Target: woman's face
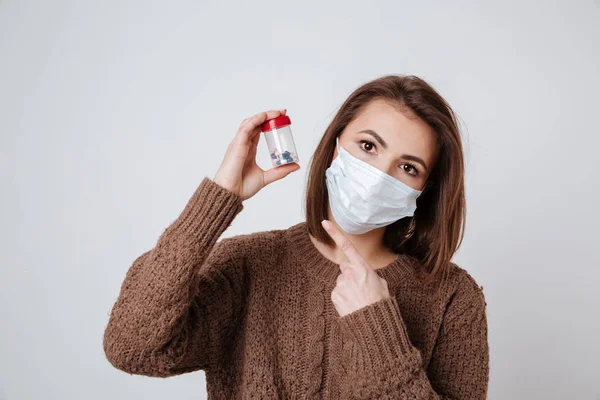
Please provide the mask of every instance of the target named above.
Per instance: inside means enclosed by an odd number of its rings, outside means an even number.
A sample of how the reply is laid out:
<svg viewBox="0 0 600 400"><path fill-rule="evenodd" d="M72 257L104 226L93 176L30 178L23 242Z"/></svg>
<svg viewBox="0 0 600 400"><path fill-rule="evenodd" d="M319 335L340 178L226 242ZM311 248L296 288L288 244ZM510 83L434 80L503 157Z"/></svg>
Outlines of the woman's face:
<svg viewBox="0 0 600 400"><path fill-rule="evenodd" d="M420 119L409 119L395 107L383 100L377 99L368 104L343 131L339 138L339 144L352 155L368 163L404 183L414 189L422 190L431 172L437 157L436 138L431 128ZM334 158L338 153L336 148Z"/></svg>

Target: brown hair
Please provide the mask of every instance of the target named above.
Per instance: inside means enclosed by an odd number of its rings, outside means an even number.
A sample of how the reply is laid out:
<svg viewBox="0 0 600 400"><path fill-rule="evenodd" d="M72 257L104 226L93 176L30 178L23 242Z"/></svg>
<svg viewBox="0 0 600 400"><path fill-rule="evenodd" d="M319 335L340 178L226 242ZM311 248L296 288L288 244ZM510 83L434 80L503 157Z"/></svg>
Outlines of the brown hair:
<svg viewBox="0 0 600 400"><path fill-rule="evenodd" d="M342 105L323 135L311 159L306 190L306 218L308 231L315 238L333 248L334 243L322 226L321 221L328 218L328 196L325 171L332 163L336 139L359 112L372 100L383 99L398 107L408 117L419 118L432 128L437 139L438 157L421 195L417 200L417 208L413 217L405 217L386 227L383 244L392 251L410 256L418 261L428 273L427 280L431 282L442 276L446 276L450 269L450 260L462 243L466 218L466 207L464 181L464 157L457 118L448 104L427 82L415 76L387 75L368 82L354 90Z"/></svg>

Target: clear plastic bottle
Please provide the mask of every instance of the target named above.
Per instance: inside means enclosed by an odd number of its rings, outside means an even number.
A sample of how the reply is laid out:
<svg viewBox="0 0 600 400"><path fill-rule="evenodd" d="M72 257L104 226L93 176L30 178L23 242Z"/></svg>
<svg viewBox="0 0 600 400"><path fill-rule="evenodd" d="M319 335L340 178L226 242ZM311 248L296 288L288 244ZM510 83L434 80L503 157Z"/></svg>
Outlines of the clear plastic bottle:
<svg viewBox="0 0 600 400"><path fill-rule="evenodd" d="M277 117L266 121L261 125L261 129L264 133L273 167L278 167L293 162L298 163L299 159L297 153L291 130L291 119L286 115L281 115Z"/></svg>

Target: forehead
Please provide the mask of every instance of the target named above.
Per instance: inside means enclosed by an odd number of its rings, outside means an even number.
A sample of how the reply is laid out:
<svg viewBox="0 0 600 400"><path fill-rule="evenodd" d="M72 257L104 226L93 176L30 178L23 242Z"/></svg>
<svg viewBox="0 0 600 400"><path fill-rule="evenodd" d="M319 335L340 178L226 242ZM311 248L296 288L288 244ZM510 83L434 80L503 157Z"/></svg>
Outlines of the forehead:
<svg viewBox="0 0 600 400"><path fill-rule="evenodd" d="M428 161L432 161L436 147L436 138L432 128L420 119L412 116L407 116L402 112L398 106L384 100L376 99L367 104L346 127L346 131L353 135L357 132L364 129L371 129L378 133L388 144L391 151L418 153L419 156L428 158Z"/></svg>

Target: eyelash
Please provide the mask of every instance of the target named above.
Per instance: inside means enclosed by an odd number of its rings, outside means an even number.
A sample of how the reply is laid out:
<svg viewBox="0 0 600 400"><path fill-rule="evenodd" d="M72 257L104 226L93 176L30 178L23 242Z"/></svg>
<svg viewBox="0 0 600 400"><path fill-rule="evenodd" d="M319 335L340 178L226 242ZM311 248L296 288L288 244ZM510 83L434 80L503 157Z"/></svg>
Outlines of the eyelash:
<svg viewBox="0 0 600 400"><path fill-rule="evenodd" d="M363 144L368 144L372 146L374 148L376 148L376 144L368 140L360 140L361 146L360 145L361 150L368 154L372 154L371 152L364 149ZM409 166L414 172L414 174L407 172L409 175L415 177L419 175L419 172L415 166L409 163L404 163L406 164L401 164L404 165Z"/></svg>

